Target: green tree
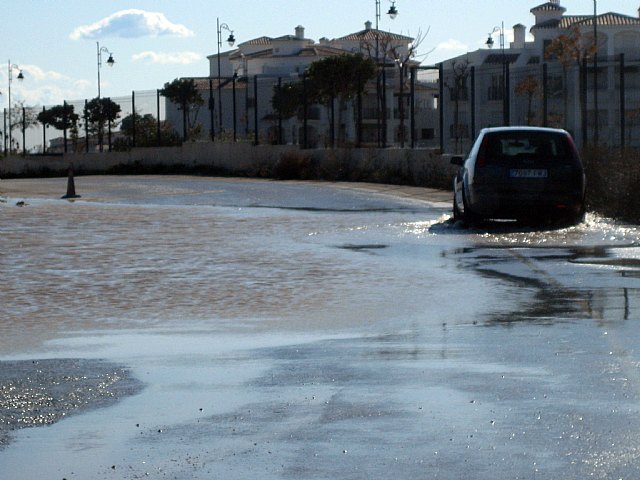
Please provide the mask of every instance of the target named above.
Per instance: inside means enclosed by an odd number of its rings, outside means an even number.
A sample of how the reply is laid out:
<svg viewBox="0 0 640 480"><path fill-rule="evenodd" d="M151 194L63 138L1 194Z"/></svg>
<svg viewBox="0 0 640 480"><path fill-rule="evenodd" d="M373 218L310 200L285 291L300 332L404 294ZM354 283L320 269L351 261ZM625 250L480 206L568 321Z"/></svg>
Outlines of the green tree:
<svg viewBox="0 0 640 480"><path fill-rule="evenodd" d="M274 88L271 102L274 109L277 113L285 119L288 119L294 116L303 102L303 86L302 82L289 82L280 86L276 85Z"/></svg>
<svg viewBox="0 0 640 480"><path fill-rule="evenodd" d="M77 126L79 119L79 115L74 112L74 105L59 105L51 107L48 109L44 110L38 114L37 119L39 122L46 126L51 126L59 130L67 130L72 129Z"/></svg>
<svg viewBox="0 0 640 480"><path fill-rule="evenodd" d="M121 107L109 98L95 98L88 102L85 108L85 120L87 127L88 133L97 135L100 151L102 151L104 143L104 135L105 125L110 124L112 129L117 125L117 121L120 117Z"/></svg>
<svg viewBox="0 0 640 480"><path fill-rule="evenodd" d="M67 105L66 103L62 105L57 105L44 110L38 114L37 120L45 126L51 126L61 131L69 130L70 132L74 150L77 148L79 133L79 115L75 113L73 105Z"/></svg>
<svg viewBox="0 0 640 480"><path fill-rule="evenodd" d="M197 119L197 115L200 107L205 102L197 88L193 79L174 79L171 83L166 83L163 89L159 92L170 101L178 106L176 107L183 112L183 137L185 141L188 139L188 131L194 127ZM191 112L195 113L193 118L189 117Z"/></svg>
<svg viewBox="0 0 640 480"><path fill-rule="evenodd" d="M178 145L181 140L171 125L165 121L161 121L159 125L157 119L151 114L142 115L135 113L127 116L122 119L120 126L120 130L126 138L125 142L118 142L117 149L122 150L129 148L133 145L134 131L135 133L135 147L145 147L158 146L159 143L163 146ZM158 126L160 131L160 143L158 140Z"/></svg>
<svg viewBox="0 0 640 480"><path fill-rule="evenodd" d="M309 68L308 75L313 87L313 97L325 105L330 103L333 99L338 98L343 102L351 100L363 92L367 82L375 76L376 70L375 62L361 54L343 54L343 55L327 57L312 63Z"/></svg>
<svg viewBox="0 0 640 480"><path fill-rule="evenodd" d="M344 54L324 58L311 64L305 76L304 82L293 82L274 88L272 103L274 110L284 118L292 118L306 100L307 104L319 103L330 107L336 99L340 102L339 113L342 111L347 102L362 94L368 81L375 77L376 69L375 62L361 54Z"/></svg>
<svg viewBox="0 0 640 480"><path fill-rule="evenodd" d="M360 99L368 81L376 76L376 65L370 58L358 53L327 57L312 63L309 68L308 74L312 89L312 98L323 105L332 106L335 99L339 101L338 113L339 117L338 124L342 123L340 118L347 103L356 98ZM358 113L357 118L359 124L361 119L360 102L358 102ZM331 138L334 138L334 126L332 121L331 126Z"/></svg>

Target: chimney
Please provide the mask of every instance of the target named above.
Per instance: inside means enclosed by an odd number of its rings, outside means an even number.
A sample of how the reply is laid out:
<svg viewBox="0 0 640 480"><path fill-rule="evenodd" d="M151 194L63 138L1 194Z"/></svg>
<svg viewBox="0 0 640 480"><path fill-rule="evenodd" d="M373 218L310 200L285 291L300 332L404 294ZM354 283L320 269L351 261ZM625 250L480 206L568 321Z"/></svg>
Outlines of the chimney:
<svg viewBox="0 0 640 480"><path fill-rule="evenodd" d="M367 21L366 23L365 21L365 29L367 30L371 30L372 26L372 22L371 21Z"/></svg>
<svg viewBox="0 0 640 480"><path fill-rule="evenodd" d="M301 40L304 39L305 32L305 28L302 26L297 26L295 30L295 34L296 38Z"/></svg>
<svg viewBox="0 0 640 480"><path fill-rule="evenodd" d="M514 40L511 47L515 49L521 49L525 48L525 44L526 28L523 24L517 24L513 26Z"/></svg>

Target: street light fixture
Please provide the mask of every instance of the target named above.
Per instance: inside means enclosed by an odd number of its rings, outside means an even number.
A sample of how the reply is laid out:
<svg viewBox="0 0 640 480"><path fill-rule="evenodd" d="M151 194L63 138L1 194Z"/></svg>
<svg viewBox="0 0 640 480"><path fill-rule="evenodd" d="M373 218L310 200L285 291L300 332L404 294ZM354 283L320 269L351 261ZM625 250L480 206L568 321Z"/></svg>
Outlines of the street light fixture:
<svg viewBox="0 0 640 480"><path fill-rule="evenodd" d="M218 100L219 122L219 127L222 131L222 118L221 95L221 70L220 49L222 45L222 30L225 30L229 32L229 36L227 40L229 47L233 47L235 43L235 38L233 34L233 30L225 23L220 24L219 18L217 18L217 44L218 48L217 59L217 80Z"/></svg>
<svg viewBox="0 0 640 480"><path fill-rule="evenodd" d="M499 32L500 34L499 38L500 42L500 46L503 51L504 49L504 25L502 22L501 27L496 26L493 29L489 34L486 43L486 44L490 49L492 48L494 44L493 35L494 33Z"/></svg>
<svg viewBox="0 0 640 480"><path fill-rule="evenodd" d="M109 56L106 63L109 67L113 67L115 61L111 52L105 47L100 47L99 41L95 43L97 43L97 63L98 85L98 98L102 97L101 96L101 87L100 72L102 65L102 53L107 53Z"/></svg>
<svg viewBox="0 0 640 480"><path fill-rule="evenodd" d="M13 65L9 59L8 64L8 106L9 128L9 152L11 152L12 144L12 119L11 108L12 110L11 101L11 87L13 79L13 73L14 69L18 71L18 74L16 78L20 81L24 81L24 76L22 71L18 65L14 64Z"/></svg>
<svg viewBox="0 0 640 480"><path fill-rule="evenodd" d="M395 0L391 0L390 3L391 3L391 7L389 9L387 13L391 19L395 19L398 15L398 11L396 7L395 6ZM379 27L379 20L381 16L381 4L380 0L376 0L375 4L376 6L376 31Z"/></svg>
<svg viewBox="0 0 640 480"><path fill-rule="evenodd" d="M389 18L394 19L397 17L398 13L398 11L396 7L395 6L395 1L393 0L391 2L391 7L390 7L388 12L386 13L391 17Z"/></svg>

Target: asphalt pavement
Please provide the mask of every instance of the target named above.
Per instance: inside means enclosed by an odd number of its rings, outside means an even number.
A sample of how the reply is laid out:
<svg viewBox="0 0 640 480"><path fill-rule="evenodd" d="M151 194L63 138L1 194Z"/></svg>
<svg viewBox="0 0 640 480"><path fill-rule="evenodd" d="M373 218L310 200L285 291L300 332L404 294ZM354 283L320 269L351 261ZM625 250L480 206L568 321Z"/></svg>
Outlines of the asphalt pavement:
<svg viewBox="0 0 640 480"><path fill-rule="evenodd" d="M0 387L3 393L4 448L0 452L0 477L15 479L53 478L326 479L412 478L529 479L636 478L640 477L638 403L640 391L637 320L640 257L638 228L589 215L583 224L568 228L535 228L499 222L469 228L450 220L450 192L387 185L284 182L192 177L79 177L75 184L80 200L62 201L67 178L0 181L0 267L8 279L0 294Z"/></svg>

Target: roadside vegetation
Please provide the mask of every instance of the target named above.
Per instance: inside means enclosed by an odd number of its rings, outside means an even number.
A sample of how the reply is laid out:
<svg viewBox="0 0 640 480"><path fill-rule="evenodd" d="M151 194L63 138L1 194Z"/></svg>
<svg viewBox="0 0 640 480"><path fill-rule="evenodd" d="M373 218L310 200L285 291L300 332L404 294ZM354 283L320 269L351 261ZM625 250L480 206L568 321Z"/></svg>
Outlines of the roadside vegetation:
<svg viewBox="0 0 640 480"><path fill-rule="evenodd" d="M584 150L582 154L586 172L587 182L587 209L598 213L604 216L634 223L640 223L640 151L635 149L618 150L601 147L592 147Z"/></svg>

